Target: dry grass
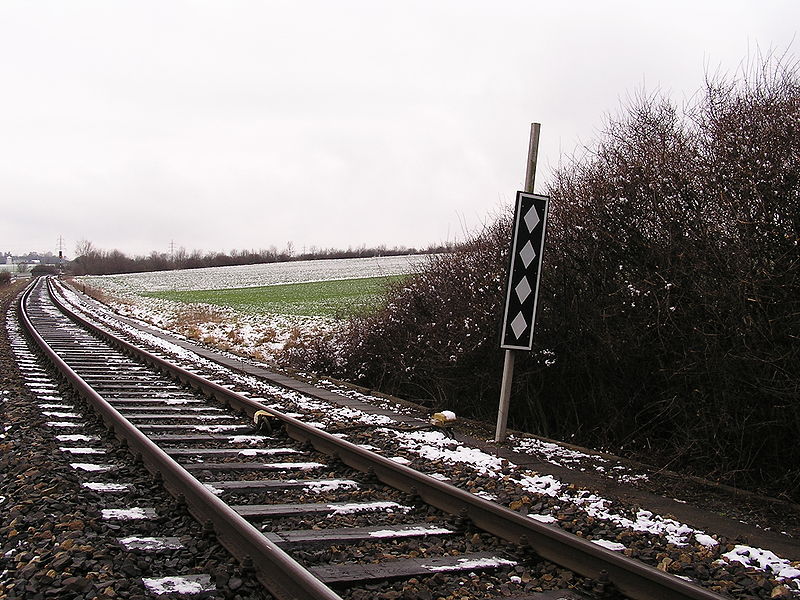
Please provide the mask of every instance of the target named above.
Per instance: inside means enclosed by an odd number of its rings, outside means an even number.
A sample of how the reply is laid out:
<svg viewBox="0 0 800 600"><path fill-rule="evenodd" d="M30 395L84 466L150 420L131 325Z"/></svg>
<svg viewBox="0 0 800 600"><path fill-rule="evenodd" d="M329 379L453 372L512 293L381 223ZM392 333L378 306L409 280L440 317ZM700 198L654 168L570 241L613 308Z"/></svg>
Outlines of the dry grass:
<svg viewBox="0 0 800 600"><path fill-rule="evenodd" d="M255 344L258 346L274 343L276 341L278 333L274 328L270 327L264 327L261 332L261 336L257 339Z"/></svg>
<svg viewBox="0 0 800 600"><path fill-rule="evenodd" d="M107 306L114 304L129 306L135 305L132 301L109 293L106 290L86 284L73 278L67 278L66 282L76 290L83 293Z"/></svg>
<svg viewBox="0 0 800 600"><path fill-rule="evenodd" d="M174 327L181 329L192 327L196 327L201 324L221 324L230 322L229 317L221 310L215 309L209 306L193 305L177 311L172 323Z"/></svg>
<svg viewBox="0 0 800 600"><path fill-rule="evenodd" d="M196 305L183 308L178 311L171 320L168 328L190 338L212 347L220 347L220 340L216 335L208 332L208 326L223 326L230 323L230 318L221 311L207 306Z"/></svg>

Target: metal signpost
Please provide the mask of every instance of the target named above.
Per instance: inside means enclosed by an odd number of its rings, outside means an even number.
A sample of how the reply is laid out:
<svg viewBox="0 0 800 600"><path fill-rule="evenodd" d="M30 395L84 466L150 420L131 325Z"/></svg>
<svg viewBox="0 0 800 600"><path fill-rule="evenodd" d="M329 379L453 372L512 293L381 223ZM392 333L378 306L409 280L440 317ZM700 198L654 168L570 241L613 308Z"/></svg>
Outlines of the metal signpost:
<svg viewBox="0 0 800 600"><path fill-rule="evenodd" d="M540 125L534 122L531 131L525 191L517 193L510 254L510 263L506 289L506 299L502 325L501 348L506 350L496 431L495 442L505 441L514 362L514 351L532 349L534 328L549 199L532 193L536 166Z"/></svg>

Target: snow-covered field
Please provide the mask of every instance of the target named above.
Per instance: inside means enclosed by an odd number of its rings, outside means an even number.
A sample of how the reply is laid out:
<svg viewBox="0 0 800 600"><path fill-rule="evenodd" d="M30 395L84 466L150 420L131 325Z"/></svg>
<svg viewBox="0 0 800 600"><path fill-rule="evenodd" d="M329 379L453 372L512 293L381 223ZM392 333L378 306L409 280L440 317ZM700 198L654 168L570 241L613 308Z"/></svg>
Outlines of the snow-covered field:
<svg viewBox="0 0 800 600"><path fill-rule="evenodd" d="M251 265L98 276L84 276L79 279L89 285L99 287L110 293L128 296L145 292L244 288L289 283L296 283L399 275L414 272L428 259L427 255L398 256L285 262Z"/></svg>
<svg viewBox="0 0 800 600"><path fill-rule="evenodd" d="M242 313L234 309L204 304L187 304L143 296L143 293L168 290L192 290L229 289L291 283L363 278L407 274L417 271L429 258L425 255L307 261L100 276L87 276L76 278L77 290L83 285L100 290L104 293L102 300L120 314L140 319L212 346L262 360L271 360L291 339L324 334L337 326L331 317L314 317L291 315L258 315Z"/></svg>

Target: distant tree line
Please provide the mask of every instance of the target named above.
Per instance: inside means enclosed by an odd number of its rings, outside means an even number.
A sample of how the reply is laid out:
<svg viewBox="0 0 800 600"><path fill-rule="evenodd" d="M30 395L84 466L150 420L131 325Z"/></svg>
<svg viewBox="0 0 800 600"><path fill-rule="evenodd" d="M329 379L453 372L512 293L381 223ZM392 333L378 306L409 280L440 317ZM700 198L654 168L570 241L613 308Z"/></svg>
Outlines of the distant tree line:
<svg viewBox="0 0 800 600"><path fill-rule="evenodd" d="M797 64L768 60L736 78L710 79L694 105L680 110L663 96L640 96L618 116L609 119L599 140L584 154L556 169L548 191L551 203L534 352L518 354L512 398L510 425L528 431L625 454L676 469L800 501L800 83ZM424 271L391 290L381 313L354 318L343 331L326 339L318 337L288 349L286 359L292 365L354 380L383 391L429 400L438 409L448 408L492 422L496 415L502 362L499 333L510 230L510 215L506 215L448 255L434 257Z"/></svg>
<svg viewBox="0 0 800 600"><path fill-rule="evenodd" d="M309 251L295 253L293 245L289 243L282 251L274 247L258 250L233 250L228 254L221 252L203 252L196 250L188 252L183 248L176 249L174 253L164 253L152 252L146 256L129 257L117 249L108 251L96 248L93 243L83 240L76 246L76 257L67 265L74 275L98 275L187 269L321 259L335 259L437 253L445 252L452 248L453 244L433 245L423 249L379 246L370 248L363 246L356 248L340 249L312 247Z"/></svg>

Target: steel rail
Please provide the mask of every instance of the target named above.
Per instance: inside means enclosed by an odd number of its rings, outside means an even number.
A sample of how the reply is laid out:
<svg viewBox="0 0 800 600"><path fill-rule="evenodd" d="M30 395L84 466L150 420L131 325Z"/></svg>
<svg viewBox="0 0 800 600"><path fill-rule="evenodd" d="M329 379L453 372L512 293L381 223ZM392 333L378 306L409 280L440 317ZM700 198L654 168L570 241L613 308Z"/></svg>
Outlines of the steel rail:
<svg viewBox="0 0 800 600"><path fill-rule="evenodd" d="M63 361L38 332L27 314L25 305L34 288L35 282L19 297L18 308L20 319L25 329L46 356L82 397L88 401L120 440L125 440L129 449L152 474L158 473L167 489L173 496L186 503L188 509L194 518L204 525L211 524L220 543L245 565L252 565L259 580L272 594L281 599L322 600L342 600L339 596L315 577L209 490L126 419Z"/></svg>
<svg viewBox="0 0 800 600"><path fill-rule="evenodd" d="M362 448L218 385L133 345L108 332L69 310L61 301L54 297L57 306L65 313L127 353L136 355L145 362L229 406L252 417L256 412L264 411L283 424L289 436L296 440L310 443L316 450L336 457L346 465L364 472L372 472L382 482L402 491L418 495L424 502L451 514L467 517L480 529L534 552L539 556L592 579L607 579L621 592L631 598L645 600L689 599L694 600L721 600L725 597L712 591L600 546L554 526L547 525Z"/></svg>

